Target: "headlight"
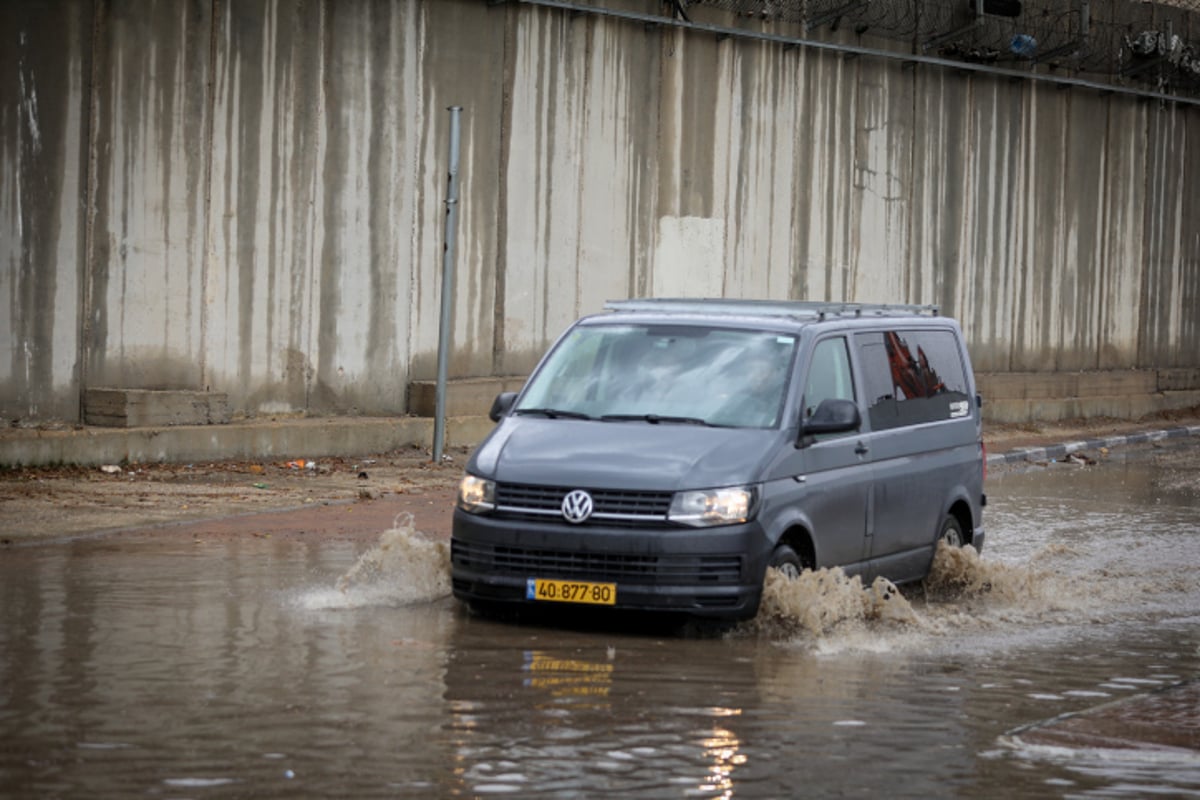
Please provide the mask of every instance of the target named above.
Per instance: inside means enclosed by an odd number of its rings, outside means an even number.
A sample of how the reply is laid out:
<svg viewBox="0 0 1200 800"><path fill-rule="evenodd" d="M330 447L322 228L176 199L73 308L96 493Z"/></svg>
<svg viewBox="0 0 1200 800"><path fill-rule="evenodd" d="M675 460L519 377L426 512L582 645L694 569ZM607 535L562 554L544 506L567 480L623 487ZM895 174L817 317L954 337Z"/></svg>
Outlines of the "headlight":
<svg viewBox="0 0 1200 800"><path fill-rule="evenodd" d="M680 492L675 494L668 515L670 521L697 527L731 524L744 522L751 518L755 499L755 490L749 487L734 487L720 489Z"/></svg>
<svg viewBox="0 0 1200 800"><path fill-rule="evenodd" d="M469 513L482 513L494 509L495 505L495 482L470 475L465 475L460 482L457 499L457 507Z"/></svg>

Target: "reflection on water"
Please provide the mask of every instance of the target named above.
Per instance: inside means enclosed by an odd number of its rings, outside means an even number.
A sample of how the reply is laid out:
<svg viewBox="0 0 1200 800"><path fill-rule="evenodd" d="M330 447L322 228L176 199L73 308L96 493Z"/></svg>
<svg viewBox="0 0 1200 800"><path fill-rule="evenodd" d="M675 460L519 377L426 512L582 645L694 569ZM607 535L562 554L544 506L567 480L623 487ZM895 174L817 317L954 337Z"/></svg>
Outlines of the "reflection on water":
<svg viewBox="0 0 1200 800"><path fill-rule="evenodd" d="M6 796L508 796L761 797L882 794L906 797L1197 794L1195 680L1200 673L1200 541L1194 484L1147 463L1005 474L989 486L988 551L940 552L932 579L923 587L863 586L834 570L789 583L771 579L762 618L720 638L684 638L658 631L506 625L468 615L447 596L445 548L401 523L364 551L345 543L179 538L168 533L0 551L0 782ZM1135 736L1137 758L1112 759L1113 732L1129 736L1142 725L1174 736Z"/></svg>
<svg viewBox="0 0 1200 800"><path fill-rule="evenodd" d="M703 742L705 749L703 754L713 762L706 780L698 786L698 791L706 793L712 792L718 797L728 798L733 796L735 787L734 772L735 768L746 764L747 756L739 752L741 743L734 733L722 727L716 727L713 732L713 736ZM730 714L741 713L730 710Z"/></svg>
<svg viewBox="0 0 1200 800"><path fill-rule="evenodd" d="M238 784L237 793L295 793L294 785L323 786L333 793L350 760L391 761L391 750L409 740L427 750L441 719L441 669L451 608L426 608L423 614L308 612L294 602L298 586L332 586L357 556L349 545L288 542L166 539L83 542L65 547L14 549L0 557L0 779L7 796L127 795ZM399 781L424 770L412 764L387 771Z"/></svg>
<svg viewBox="0 0 1200 800"><path fill-rule="evenodd" d="M525 679L524 686L545 691L553 698L589 698L603 704L603 698L607 698L611 689L614 665L610 662L592 662L579 659L561 659L545 651L525 651L524 656L525 662L523 668L530 676Z"/></svg>

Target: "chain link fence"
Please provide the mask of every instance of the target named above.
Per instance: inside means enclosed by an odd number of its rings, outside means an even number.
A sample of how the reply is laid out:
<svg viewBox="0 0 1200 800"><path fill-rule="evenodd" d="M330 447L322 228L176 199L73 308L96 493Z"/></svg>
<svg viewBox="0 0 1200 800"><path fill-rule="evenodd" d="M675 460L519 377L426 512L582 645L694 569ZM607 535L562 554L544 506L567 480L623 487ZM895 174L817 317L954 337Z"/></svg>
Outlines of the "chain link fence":
<svg viewBox="0 0 1200 800"><path fill-rule="evenodd" d="M846 31L903 42L916 53L1013 69L1040 67L1111 83L1194 96L1200 95L1200 0L1161 0L1152 3L1133 0L663 0L664 10L680 18L695 15L703 8L721 9L742 20L759 20L767 31L782 33L776 26L799 26L805 36L820 37L831 31Z"/></svg>

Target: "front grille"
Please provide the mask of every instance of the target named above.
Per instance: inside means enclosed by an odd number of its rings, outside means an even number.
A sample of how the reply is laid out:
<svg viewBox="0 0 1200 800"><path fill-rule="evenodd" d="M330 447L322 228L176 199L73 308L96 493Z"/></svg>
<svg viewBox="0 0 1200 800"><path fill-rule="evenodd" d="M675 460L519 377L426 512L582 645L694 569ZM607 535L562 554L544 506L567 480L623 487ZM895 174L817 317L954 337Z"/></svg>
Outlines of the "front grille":
<svg viewBox="0 0 1200 800"><path fill-rule="evenodd" d="M737 585L740 580L742 557L734 555L699 556L622 554L570 551L475 544L453 540L452 545L452 560L454 565L483 573L527 578L532 577L599 580L657 585Z"/></svg>
<svg viewBox="0 0 1200 800"><path fill-rule="evenodd" d="M593 514L583 525L593 524L611 527L666 527L668 514L673 496L673 492L627 490L588 490L593 500ZM564 497L576 487L554 487L514 484L497 484L496 489L496 507L495 516L506 519L529 520L544 519L550 516L560 516Z"/></svg>

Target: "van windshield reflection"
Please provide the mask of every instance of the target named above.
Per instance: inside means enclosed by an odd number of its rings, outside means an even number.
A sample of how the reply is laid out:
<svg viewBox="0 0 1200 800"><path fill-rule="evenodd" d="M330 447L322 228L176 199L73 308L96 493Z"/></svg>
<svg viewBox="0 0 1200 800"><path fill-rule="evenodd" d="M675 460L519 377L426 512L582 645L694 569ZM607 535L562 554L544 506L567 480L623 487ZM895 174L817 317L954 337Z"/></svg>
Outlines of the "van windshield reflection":
<svg viewBox="0 0 1200 800"><path fill-rule="evenodd" d="M770 332L680 325L595 324L575 327L554 349L533 377L514 413L610 421L634 421L732 427L771 428L779 424L796 345L795 335Z"/></svg>

